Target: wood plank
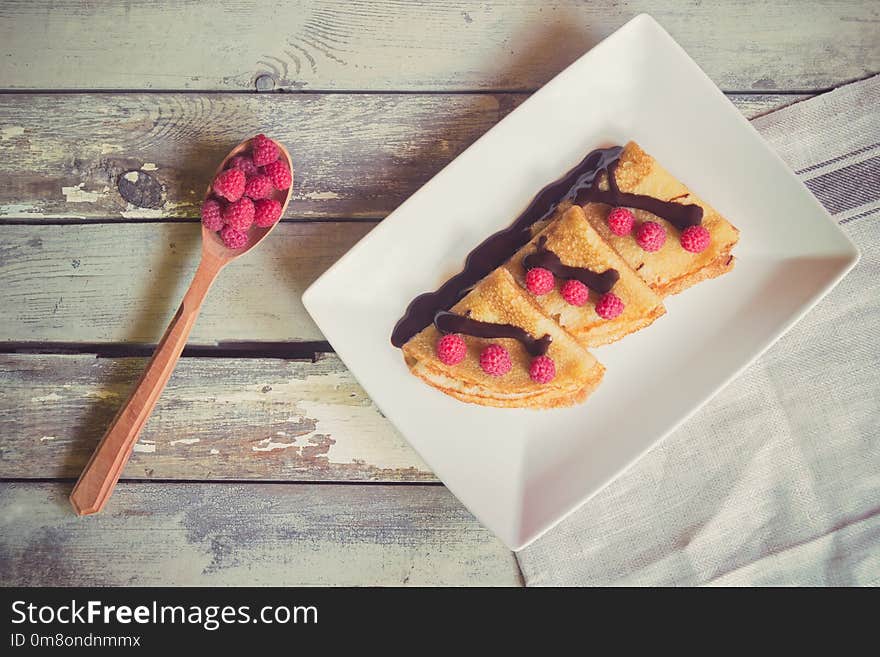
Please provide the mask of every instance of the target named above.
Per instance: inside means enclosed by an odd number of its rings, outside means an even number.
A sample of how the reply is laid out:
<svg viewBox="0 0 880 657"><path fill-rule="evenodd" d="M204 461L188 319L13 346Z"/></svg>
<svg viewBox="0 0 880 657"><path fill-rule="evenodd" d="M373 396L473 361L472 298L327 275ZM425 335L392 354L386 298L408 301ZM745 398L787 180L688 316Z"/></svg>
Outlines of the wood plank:
<svg viewBox="0 0 880 657"><path fill-rule="evenodd" d="M382 218L524 99L524 95L502 96L480 95L218 95L158 94L18 95L0 95L0 217L33 220L60 218L116 220L198 217L202 196L218 163L244 136L264 132L288 145L295 165L295 192L286 218ZM121 195L119 183L126 176L137 176L135 187L148 193Z"/></svg>
<svg viewBox="0 0 880 657"><path fill-rule="evenodd" d="M0 483L0 506L4 509L0 553L0 580L6 585L32 586L271 585L521 585L520 575L513 554L476 521L443 486L231 484L121 484L104 513L86 518L75 517L66 501L69 485L42 483Z"/></svg>
<svg viewBox="0 0 880 657"><path fill-rule="evenodd" d="M121 94L52 95L0 95L0 218L35 222L62 218L93 221L160 220L164 218L198 217L201 197L216 164L243 135L264 131L291 147L297 172L294 198L287 213L287 219L383 218L463 150L525 99L524 94L469 95L259 95ZM749 118L804 98L786 95L740 95L730 98ZM120 193L119 180L136 175L138 195Z"/></svg>
<svg viewBox="0 0 880 657"><path fill-rule="evenodd" d="M142 3L35 2L31 0L7 0L0 8L0 86L12 89L75 89L252 90L261 76L260 87L299 90L533 90L639 12L650 12L661 22L720 87L729 91L812 90L826 88L880 69L875 26L880 15L877 3L854 0L807 4L798 0L716 0L712 2L663 3L652 0L595 0L586 3L578 0L467 0L451 3L380 0L336 0L216 3L214 8L173 0Z"/></svg>
<svg viewBox="0 0 880 657"><path fill-rule="evenodd" d="M325 353L315 362L262 359L183 358L178 365L123 474L123 479L312 481L436 481L433 474L380 412L335 355ZM99 358L89 355L0 355L0 436L0 478L76 478L145 365L146 358Z"/></svg>
<svg viewBox="0 0 880 657"><path fill-rule="evenodd" d="M196 268L200 252L200 227L197 223L85 225L6 226L0 244L0 308L0 341L32 341L156 343L176 310ZM301 294L312 281L371 229L372 223L286 223L277 227L268 241L221 272L191 333L190 344L210 345L228 341L310 341L324 339L301 305Z"/></svg>

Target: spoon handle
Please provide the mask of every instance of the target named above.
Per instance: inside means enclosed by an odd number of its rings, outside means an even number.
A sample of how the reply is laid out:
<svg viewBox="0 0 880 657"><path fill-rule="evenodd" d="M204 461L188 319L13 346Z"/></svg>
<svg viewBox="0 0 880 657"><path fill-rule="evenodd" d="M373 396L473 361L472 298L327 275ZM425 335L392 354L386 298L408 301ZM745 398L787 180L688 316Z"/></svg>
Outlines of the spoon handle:
<svg viewBox="0 0 880 657"><path fill-rule="evenodd" d="M204 253L193 280L180 305L134 390L119 411L85 467L70 496L71 504L78 515L86 515L100 512L108 501L137 441L138 437L176 365L208 291L224 263L220 258Z"/></svg>

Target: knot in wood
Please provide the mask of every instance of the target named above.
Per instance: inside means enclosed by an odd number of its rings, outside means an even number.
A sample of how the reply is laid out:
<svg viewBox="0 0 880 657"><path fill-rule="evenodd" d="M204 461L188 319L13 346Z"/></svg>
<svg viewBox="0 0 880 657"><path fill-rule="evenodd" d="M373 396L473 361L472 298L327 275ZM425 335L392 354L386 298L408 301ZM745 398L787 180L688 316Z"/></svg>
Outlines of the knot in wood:
<svg viewBox="0 0 880 657"><path fill-rule="evenodd" d="M158 209L164 205L164 189L161 183L148 173L136 170L132 170L120 175L117 182L119 192L124 200L136 207Z"/></svg>
<svg viewBox="0 0 880 657"><path fill-rule="evenodd" d="M272 91L275 87L275 79L270 75L266 74L262 74L257 77L255 81L255 85L256 91L260 92L265 91Z"/></svg>

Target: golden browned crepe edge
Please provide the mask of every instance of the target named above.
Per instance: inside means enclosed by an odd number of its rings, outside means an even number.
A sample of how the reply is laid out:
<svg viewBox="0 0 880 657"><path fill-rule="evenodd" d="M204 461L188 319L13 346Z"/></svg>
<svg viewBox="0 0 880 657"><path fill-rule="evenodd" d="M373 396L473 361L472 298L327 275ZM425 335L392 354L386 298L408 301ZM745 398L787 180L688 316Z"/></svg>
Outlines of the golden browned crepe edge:
<svg viewBox="0 0 880 657"><path fill-rule="evenodd" d="M661 305L656 307L649 313L641 317L639 321L633 321L626 324L626 332L614 337L596 339L598 334L593 333L589 341L585 335L579 335L579 331L568 331L585 347L596 347L613 343L618 341L649 326L660 317L666 314L665 306ZM655 290L661 297L664 296Z"/></svg>
<svg viewBox="0 0 880 657"><path fill-rule="evenodd" d="M410 363L408 358L407 363L412 373L426 383L444 393L463 402L486 406L505 408L528 408L532 410L566 407L585 401L598 386L604 376L605 368L597 360L583 386L575 389L558 389L540 390L534 395L517 397L512 399L472 394L442 385L441 380L446 377L445 373L434 372L423 362Z"/></svg>
<svg viewBox="0 0 880 657"><path fill-rule="evenodd" d="M676 294L702 281L718 277L730 271L734 268L736 261L736 257L726 252L702 268L688 275L668 282L666 285L655 288L655 290L661 297L665 297Z"/></svg>

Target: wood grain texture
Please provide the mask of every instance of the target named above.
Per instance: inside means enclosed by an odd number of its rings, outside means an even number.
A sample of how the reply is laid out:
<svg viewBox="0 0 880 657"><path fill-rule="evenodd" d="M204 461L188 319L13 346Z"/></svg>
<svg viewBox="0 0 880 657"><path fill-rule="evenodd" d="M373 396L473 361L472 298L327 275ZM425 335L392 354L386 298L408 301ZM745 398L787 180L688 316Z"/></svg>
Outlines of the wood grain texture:
<svg viewBox="0 0 880 657"><path fill-rule="evenodd" d="M3 530L0 536L0 580L5 585L35 586L166 585L521 585L514 556L470 515L443 486L231 484L121 484L105 513L81 519L71 512L65 496L70 486L46 483L4 483L0 485Z"/></svg>
<svg viewBox="0 0 880 657"><path fill-rule="evenodd" d="M0 96L0 219L36 222L61 218L98 221L155 220L198 216L202 195L218 162L243 135L265 132L291 147L296 171L293 200L286 214L287 219L382 218L526 98L523 94L413 95L282 95L98 94L74 95L15 94ZM749 118L804 98L790 95L740 95L730 98Z"/></svg>
<svg viewBox="0 0 880 657"><path fill-rule="evenodd" d="M15 89L92 89L221 90L286 89L304 90L534 90L636 14L650 12L724 91L816 90L861 77L880 68L876 31L880 10L877 3L855 0L817 3L797 0L725 0L676 2L596 0L493 0L444 2L380 0L341 0L193 3L170 0L142 3L36 2L32 0L6 0L0 8L0 87Z"/></svg>
<svg viewBox="0 0 880 657"><path fill-rule="evenodd" d="M182 358L142 434L124 474L122 479L314 481L435 481L433 474L380 412L335 355L324 354L315 362L262 359ZM0 355L0 478L76 478L145 365L146 358L97 358L87 355Z"/></svg>
<svg viewBox="0 0 880 657"><path fill-rule="evenodd" d="M382 218L524 99L524 95L227 95L158 94L0 95L0 216L38 221L42 218L147 219L199 216L201 199L218 163L242 137L263 132L290 147L295 169L294 194L286 218Z"/></svg>
<svg viewBox="0 0 880 657"><path fill-rule="evenodd" d="M157 343L183 297L199 260L201 231L198 223L127 224L113 225L86 224L80 225L6 226L0 244L0 308L0 341L32 341ZM266 242L224 269L219 276L190 335L189 344L214 344L225 341L306 341L323 339L301 304L301 294L311 282L371 229L372 223L317 223L285 223L278 226Z"/></svg>

